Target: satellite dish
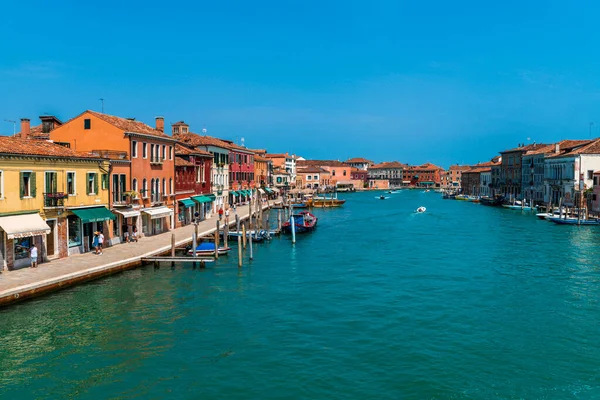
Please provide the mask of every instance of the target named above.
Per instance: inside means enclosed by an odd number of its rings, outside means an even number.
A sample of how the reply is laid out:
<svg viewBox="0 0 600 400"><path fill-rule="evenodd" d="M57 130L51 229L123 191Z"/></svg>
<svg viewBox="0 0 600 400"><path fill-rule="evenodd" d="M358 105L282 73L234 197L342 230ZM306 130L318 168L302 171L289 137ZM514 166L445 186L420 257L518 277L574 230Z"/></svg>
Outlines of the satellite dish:
<svg viewBox="0 0 600 400"><path fill-rule="evenodd" d="M202 131L202 133L207 133L207 129L205 128L203 128Z"/></svg>

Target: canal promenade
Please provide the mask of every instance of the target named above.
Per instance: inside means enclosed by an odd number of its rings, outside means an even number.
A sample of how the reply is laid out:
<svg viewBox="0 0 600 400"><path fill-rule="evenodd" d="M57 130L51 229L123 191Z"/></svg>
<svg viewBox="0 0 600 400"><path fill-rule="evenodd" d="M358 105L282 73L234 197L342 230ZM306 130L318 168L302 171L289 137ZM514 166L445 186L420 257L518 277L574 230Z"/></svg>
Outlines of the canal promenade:
<svg viewBox="0 0 600 400"><path fill-rule="evenodd" d="M41 264L36 268L24 268L0 274L0 307L35 297L57 290L140 266L142 258L155 256L168 253L171 248L172 234L174 234L176 247L181 247L190 243L196 227L192 224L157 235L141 238L136 242L128 243L105 248L102 255L96 255L92 252L75 255ZM215 214L207 219L198 223L198 237L208 236L215 233L218 216ZM248 205L237 207L237 214L242 221L248 219L249 213ZM230 226L235 225L235 215L233 212L230 216ZM263 209L268 208L265 202Z"/></svg>

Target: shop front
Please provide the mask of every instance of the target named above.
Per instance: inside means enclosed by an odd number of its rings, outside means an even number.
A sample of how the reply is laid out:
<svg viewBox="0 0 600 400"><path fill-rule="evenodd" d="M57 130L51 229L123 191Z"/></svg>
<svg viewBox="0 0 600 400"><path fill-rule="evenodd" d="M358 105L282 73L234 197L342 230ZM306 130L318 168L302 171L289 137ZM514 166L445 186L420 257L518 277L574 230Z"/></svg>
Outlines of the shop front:
<svg viewBox="0 0 600 400"><path fill-rule="evenodd" d="M155 207L142 209L142 218L143 234L147 236L159 234L169 230L170 220L173 215L173 210L165 206Z"/></svg>
<svg viewBox="0 0 600 400"><path fill-rule="evenodd" d="M131 209L114 209L113 212L117 214L117 219L114 224L120 227L119 234L119 242L126 242L125 232L130 239L134 230L140 226L139 219L141 215L140 210Z"/></svg>
<svg viewBox="0 0 600 400"><path fill-rule="evenodd" d="M193 200L189 199L183 199L178 201L179 205L178 206L178 219L180 226L189 225L193 221L194 209L196 204Z"/></svg>
<svg viewBox="0 0 600 400"><path fill-rule="evenodd" d="M212 205L212 200L206 195L201 195L197 196L191 196L192 200L197 203L196 211L199 215L199 220L203 220L207 218L210 214L211 209Z"/></svg>
<svg viewBox="0 0 600 400"><path fill-rule="evenodd" d="M67 230L69 251L69 255L87 252L93 249L92 245L94 236L94 232L98 231L103 233L106 239L108 230L106 222L116 219L115 215L110 212L105 206L97 207L75 208L68 210L73 214L67 216Z"/></svg>
<svg viewBox="0 0 600 400"><path fill-rule="evenodd" d="M22 267L30 265L31 261L29 255L29 250L34 243L38 249L38 262L46 260L47 255L45 240L46 235L50 233L51 229L38 213L26 214L0 217L0 232L2 237L0 241L0 256L4 269L10 269Z"/></svg>

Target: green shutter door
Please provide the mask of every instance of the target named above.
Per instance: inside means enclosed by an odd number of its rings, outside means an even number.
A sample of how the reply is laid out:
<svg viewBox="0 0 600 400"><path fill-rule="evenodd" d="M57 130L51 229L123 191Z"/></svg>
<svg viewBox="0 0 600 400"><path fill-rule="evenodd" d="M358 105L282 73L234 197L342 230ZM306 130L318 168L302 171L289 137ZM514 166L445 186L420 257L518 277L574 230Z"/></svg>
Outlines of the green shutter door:
<svg viewBox="0 0 600 400"><path fill-rule="evenodd" d="M90 186L89 183L90 177L90 173L86 173L86 183L85 181L86 189L86 194L89 195L90 193L90 189L89 191Z"/></svg>
<svg viewBox="0 0 600 400"><path fill-rule="evenodd" d="M24 184L24 173L22 172L19 173L20 191L20 198L22 199L25 195L24 189L25 191Z"/></svg>
<svg viewBox="0 0 600 400"><path fill-rule="evenodd" d="M94 176L94 192L97 196L99 193L99 189L98 174L93 174Z"/></svg>
<svg viewBox="0 0 600 400"><path fill-rule="evenodd" d="M36 172L31 172L30 178L30 182L31 190L30 188L31 197L35 198L36 196Z"/></svg>

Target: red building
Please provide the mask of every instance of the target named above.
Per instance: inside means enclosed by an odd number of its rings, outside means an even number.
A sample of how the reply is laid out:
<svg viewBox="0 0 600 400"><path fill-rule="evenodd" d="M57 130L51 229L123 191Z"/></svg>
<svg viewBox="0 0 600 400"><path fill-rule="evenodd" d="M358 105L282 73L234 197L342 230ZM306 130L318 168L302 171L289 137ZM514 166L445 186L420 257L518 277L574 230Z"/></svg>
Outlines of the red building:
<svg viewBox="0 0 600 400"><path fill-rule="evenodd" d="M213 156L209 152L197 149L190 148L178 143L175 147L175 193L177 202L176 207L176 226L178 227L190 224L197 215L198 220L203 220L210 211L210 205L211 201L210 197L202 196L211 194L211 171Z"/></svg>
<svg viewBox="0 0 600 400"><path fill-rule="evenodd" d="M403 182L410 182L410 186L435 187L441 187L441 173L444 169L430 163L426 163L419 166L412 166L406 167L403 171Z"/></svg>
<svg viewBox="0 0 600 400"><path fill-rule="evenodd" d="M239 202L244 199L249 197L250 191L255 188L255 170L254 161L255 153L244 147L237 145L230 141L226 141L229 145L229 181L230 183L229 204L234 204Z"/></svg>
<svg viewBox="0 0 600 400"><path fill-rule="evenodd" d="M351 175L352 180L360 180L367 184L368 181L368 171L355 168L352 168Z"/></svg>

